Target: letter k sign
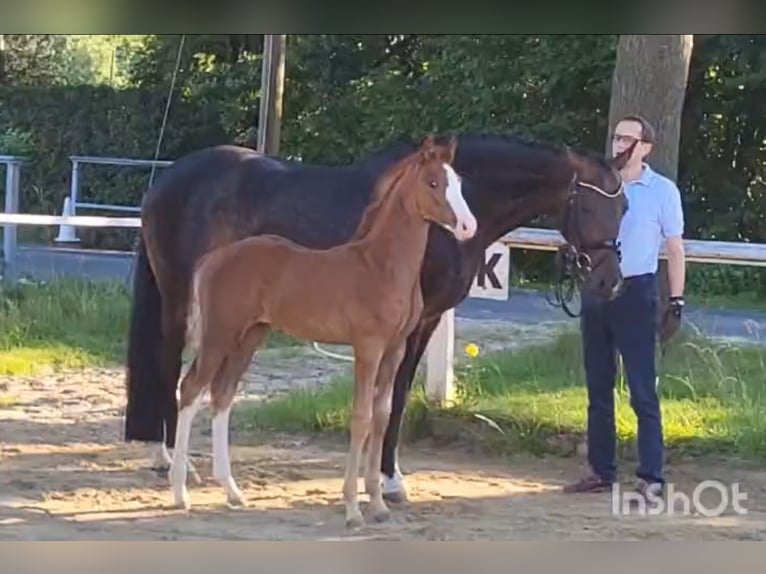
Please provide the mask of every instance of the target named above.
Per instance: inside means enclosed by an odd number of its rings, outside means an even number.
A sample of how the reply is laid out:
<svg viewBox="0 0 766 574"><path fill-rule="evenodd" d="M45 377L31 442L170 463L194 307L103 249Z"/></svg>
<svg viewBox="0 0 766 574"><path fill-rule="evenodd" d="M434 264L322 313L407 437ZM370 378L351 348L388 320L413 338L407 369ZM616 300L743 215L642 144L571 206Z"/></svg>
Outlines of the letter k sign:
<svg viewBox="0 0 766 574"><path fill-rule="evenodd" d="M500 300L507 300L509 291L509 278L510 256L509 248L501 242L495 242L486 249L484 259L480 264L477 274L474 280L469 293L470 297Z"/></svg>

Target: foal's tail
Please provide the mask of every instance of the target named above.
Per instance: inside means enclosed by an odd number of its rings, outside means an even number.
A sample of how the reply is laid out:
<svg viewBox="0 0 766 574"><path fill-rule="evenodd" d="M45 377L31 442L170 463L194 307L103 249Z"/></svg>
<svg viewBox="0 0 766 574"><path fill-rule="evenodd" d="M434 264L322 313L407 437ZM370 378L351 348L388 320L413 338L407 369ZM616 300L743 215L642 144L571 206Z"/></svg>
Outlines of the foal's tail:
<svg viewBox="0 0 766 574"><path fill-rule="evenodd" d="M198 351L201 340L202 326L202 321L199 294L199 286L201 274L199 270L193 274L192 285L187 315L186 336L186 345L195 353Z"/></svg>

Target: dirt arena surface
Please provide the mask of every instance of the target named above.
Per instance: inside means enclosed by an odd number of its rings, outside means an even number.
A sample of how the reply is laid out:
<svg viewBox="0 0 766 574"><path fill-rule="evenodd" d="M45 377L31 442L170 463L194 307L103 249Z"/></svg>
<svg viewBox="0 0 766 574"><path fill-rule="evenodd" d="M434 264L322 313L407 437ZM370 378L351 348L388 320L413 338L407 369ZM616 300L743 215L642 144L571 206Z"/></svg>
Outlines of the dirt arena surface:
<svg viewBox="0 0 766 574"><path fill-rule="evenodd" d="M191 445L203 484L189 483L192 509L189 513L171 508L169 483L150 469L149 453L140 446L121 442L124 375L120 369L90 369L72 373L0 378L0 393L14 401L0 406L0 540L105 539L118 540L197 539L320 540L351 538L399 540L551 539L727 539L762 540L766 534L766 470L726 461L670 461L668 478L677 490L690 495L698 483L709 478L728 485L739 483L747 515L737 515L729 504L722 517L684 516L680 514L656 516L613 516L610 494L564 495L558 491L564 482L578 477L584 468L582 459L515 457L499 460L424 443L402 447L402 463L410 491L410 502L392 506L392 521L352 530L345 529L341 489L346 444L294 437L273 437L259 445L252 438L232 432L234 475L249 505L243 509L228 508L223 491L211 478L209 418L202 411L196 420ZM293 349L262 356L258 370L248 377L248 401L271 395L302 381L324 382L349 366L316 355L309 350ZM492 326L482 327L485 337L464 322L458 335L458 346L468 340L491 347ZM720 500L719 492L708 488L701 498L706 508L714 508ZM626 488L630 486L630 468L623 468ZM363 512L367 499L362 493Z"/></svg>

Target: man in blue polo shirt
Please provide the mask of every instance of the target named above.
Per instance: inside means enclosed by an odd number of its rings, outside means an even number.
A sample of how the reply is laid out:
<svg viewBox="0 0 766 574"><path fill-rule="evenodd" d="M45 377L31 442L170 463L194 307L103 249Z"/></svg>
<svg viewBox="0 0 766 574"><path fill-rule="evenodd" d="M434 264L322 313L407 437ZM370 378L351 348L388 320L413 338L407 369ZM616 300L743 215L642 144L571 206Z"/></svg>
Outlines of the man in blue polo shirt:
<svg viewBox="0 0 766 574"><path fill-rule="evenodd" d="M625 279L621 293L612 301L597 300L583 294L581 321L584 364L588 397L587 428L588 461L592 471L590 475L564 488L564 492L600 492L610 490L616 480L614 394L616 375L616 352L622 356L633 409L638 421L638 445L637 492L647 498L649 494L662 497L665 483L663 472L664 445L659 401L656 390L655 353L656 346L658 293L657 278L658 256L664 239L668 262L668 277L670 288L670 303L666 313L680 322L685 278L685 258L683 241L684 221L680 192L672 181L653 170L644 160L651 151L656 137L652 126L640 116L631 115L624 118L615 125L612 141L614 155L636 144L631 157L621 172L629 205L620 228L621 269Z"/></svg>

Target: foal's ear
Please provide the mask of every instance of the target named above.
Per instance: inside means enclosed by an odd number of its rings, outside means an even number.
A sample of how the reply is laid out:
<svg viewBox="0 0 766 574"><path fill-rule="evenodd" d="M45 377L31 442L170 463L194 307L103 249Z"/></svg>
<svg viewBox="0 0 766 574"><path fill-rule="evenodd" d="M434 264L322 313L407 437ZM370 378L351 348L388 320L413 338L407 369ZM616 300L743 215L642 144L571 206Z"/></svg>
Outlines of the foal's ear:
<svg viewBox="0 0 766 574"><path fill-rule="evenodd" d="M421 163L427 163L433 161L436 154L436 151L434 139L432 135L428 135L423 141L420 148L420 152L419 157Z"/></svg>
<svg viewBox="0 0 766 574"><path fill-rule="evenodd" d="M424 151L429 151L433 149L435 144L433 135L429 135L424 138L421 144L421 150Z"/></svg>
<svg viewBox="0 0 766 574"><path fill-rule="evenodd" d="M453 135L450 137L448 145L448 157L447 159L450 164L453 162L455 157L458 143L457 137Z"/></svg>

